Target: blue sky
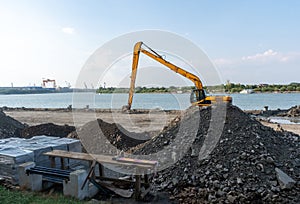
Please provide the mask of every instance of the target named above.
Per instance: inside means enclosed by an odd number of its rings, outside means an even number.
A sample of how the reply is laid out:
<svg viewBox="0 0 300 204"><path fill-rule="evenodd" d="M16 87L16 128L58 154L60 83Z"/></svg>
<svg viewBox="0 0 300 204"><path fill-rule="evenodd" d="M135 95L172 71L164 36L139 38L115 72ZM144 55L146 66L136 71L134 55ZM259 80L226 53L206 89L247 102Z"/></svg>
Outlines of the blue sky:
<svg viewBox="0 0 300 204"><path fill-rule="evenodd" d="M18 0L0 0L0 86L10 86L12 82L16 86L33 84L40 85L42 78L53 78L57 80L59 85L64 86L66 81L74 84L81 68L90 55L100 46L114 38L127 33L141 30L150 29L169 31L185 37L199 46L215 64L223 82L227 80L238 83L282 83L299 82L300 54L300 1L295 0L279 1L256 0L242 1L174 1L169 0L135 1L125 0L116 1L50 0Z"/></svg>

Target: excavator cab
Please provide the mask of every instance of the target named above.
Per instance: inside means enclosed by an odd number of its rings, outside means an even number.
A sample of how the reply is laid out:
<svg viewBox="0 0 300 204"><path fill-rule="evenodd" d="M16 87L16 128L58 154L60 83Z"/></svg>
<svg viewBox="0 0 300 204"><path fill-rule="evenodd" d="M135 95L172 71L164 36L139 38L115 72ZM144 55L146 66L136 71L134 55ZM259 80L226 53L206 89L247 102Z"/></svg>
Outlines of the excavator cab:
<svg viewBox="0 0 300 204"><path fill-rule="evenodd" d="M207 100L205 92L203 89L195 89L193 90L192 91L190 97L190 101L192 104L203 105L207 105L211 104L211 101L209 100Z"/></svg>

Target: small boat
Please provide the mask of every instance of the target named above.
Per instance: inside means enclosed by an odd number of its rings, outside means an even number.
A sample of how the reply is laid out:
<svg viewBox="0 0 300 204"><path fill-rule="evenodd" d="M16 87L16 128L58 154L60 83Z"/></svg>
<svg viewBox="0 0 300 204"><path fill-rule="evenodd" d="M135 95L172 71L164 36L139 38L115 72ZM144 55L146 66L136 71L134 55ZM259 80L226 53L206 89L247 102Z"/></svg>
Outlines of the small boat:
<svg viewBox="0 0 300 204"><path fill-rule="evenodd" d="M242 94L250 94L254 93L253 89L245 89L239 92Z"/></svg>

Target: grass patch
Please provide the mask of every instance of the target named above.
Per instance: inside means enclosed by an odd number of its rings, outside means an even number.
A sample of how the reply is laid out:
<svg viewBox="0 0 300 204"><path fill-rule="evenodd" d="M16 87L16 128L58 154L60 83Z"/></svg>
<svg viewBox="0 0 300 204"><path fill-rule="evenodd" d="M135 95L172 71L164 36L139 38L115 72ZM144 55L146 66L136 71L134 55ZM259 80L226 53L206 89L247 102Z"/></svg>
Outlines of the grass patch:
<svg viewBox="0 0 300 204"><path fill-rule="evenodd" d="M1 186L0 187L0 203L3 204L13 204L11 203L20 204L64 204L68 203L73 204L81 204L85 202L81 201L80 201L73 198L63 196L62 194L58 194L48 195L40 193L24 191L12 190L6 189L5 187Z"/></svg>

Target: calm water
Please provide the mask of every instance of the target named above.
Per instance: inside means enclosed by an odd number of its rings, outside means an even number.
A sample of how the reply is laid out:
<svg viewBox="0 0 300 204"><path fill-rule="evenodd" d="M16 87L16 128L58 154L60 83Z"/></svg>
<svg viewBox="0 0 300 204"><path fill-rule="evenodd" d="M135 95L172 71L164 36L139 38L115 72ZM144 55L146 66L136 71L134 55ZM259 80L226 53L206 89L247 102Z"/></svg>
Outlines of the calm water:
<svg viewBox="0 0 300 204"><path fill-rule="evenodd" d="M73 98L73 93L58 93L54 94L41 94L19 95L0 95L0 107L4 106L13 107L42 108L64 108L73 103L73 107L80 108L86 107L87 104L91 108L120 108L127 103L128 94L99 94L101 95L90 93L77 93ZM262 109L267 105L271 109L286 109L300 104L300 93L295 93L283 94L279 93L277 94L230 94L233 98L233 103L244 110ZM167 110L174 109L184 109L190 106L189 99L189 94L135 94L134 97L133 108L143 108L148 109L155 108L159 108Z"/></svg>

